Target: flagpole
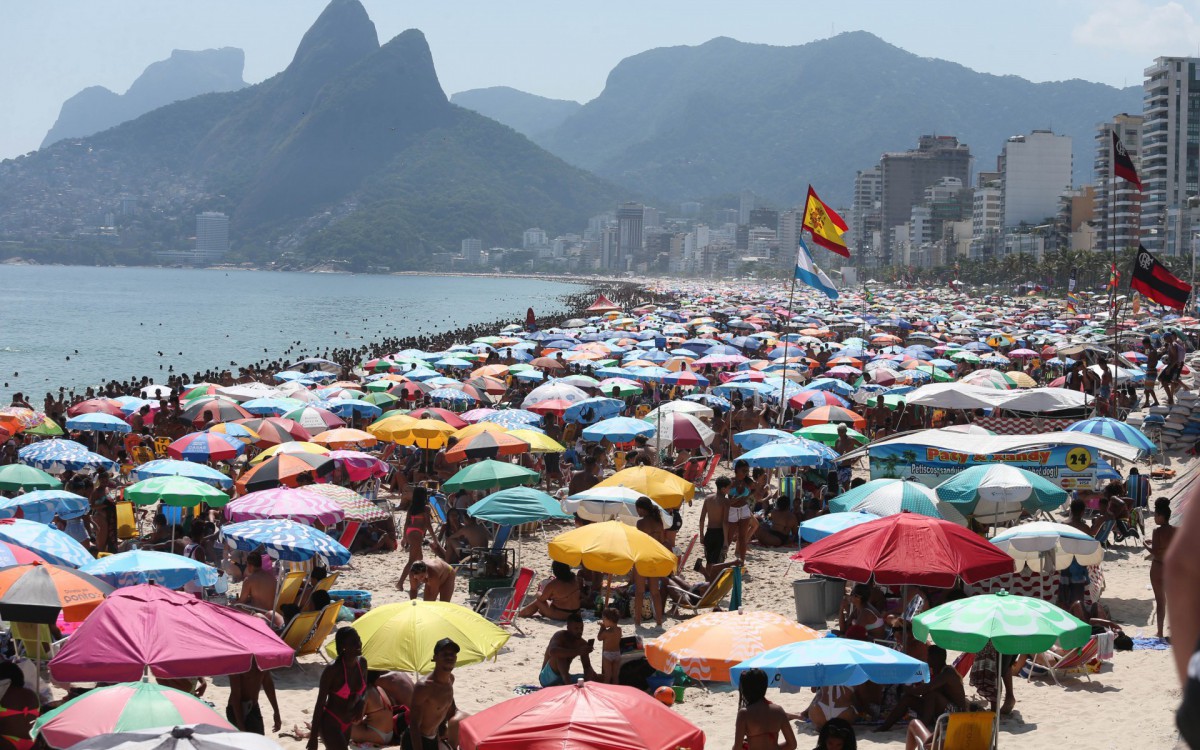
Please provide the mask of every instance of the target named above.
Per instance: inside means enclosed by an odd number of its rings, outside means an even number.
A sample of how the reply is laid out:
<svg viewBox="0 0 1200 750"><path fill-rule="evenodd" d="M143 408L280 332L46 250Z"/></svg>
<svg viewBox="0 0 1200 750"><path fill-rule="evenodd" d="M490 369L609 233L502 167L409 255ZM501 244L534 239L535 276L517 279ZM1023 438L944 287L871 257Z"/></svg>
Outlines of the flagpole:
<svg viewBox="0 0 1200 750"><path fill-rule="evenodd" d="M788 404L788 398L785 385L788 381L789 349L791 342L787 341L787 332L784 337L784 367L782 372L781 395L776 424L777 428L781 428L785 411ZM785 328L790 328L792 323L794 298L796 286L796 271L794 264L788 306L788 319ZM799 246L794 251L799 254Z"/></svg>
<svg viewBox="0 0 1200 750"><path fill-rule="evenodd" d="M1119 339L1120 331L1117 319L1117 298L1118 285L1113 274L1117 267L1118 246L1115 225L1117 201L1117 178L1115 172L1117 154L1116 143L1117 145L1116 122L1112 126L1110 142L1109 207L1109 214L1111 246L1111 266L1110 275L1113 281L1110 299L1110 309L1114 327L1114 368L1116 367L1115 360L1119 353Z"/></svg>

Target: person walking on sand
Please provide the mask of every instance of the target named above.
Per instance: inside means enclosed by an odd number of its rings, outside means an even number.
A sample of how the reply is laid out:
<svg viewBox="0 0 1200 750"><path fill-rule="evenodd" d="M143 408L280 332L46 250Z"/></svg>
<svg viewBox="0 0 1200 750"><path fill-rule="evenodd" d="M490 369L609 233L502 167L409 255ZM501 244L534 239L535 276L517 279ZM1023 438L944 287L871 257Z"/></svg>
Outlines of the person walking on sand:
<svg viewBox="0 0 1200 750"><path fill-rule="evenodd" d="M1176 529L1170 525L1171 510L1169 498L1161 497L1155 500L1154 511L1155 528L1150 539L1145 541L1144 545L1150 554L1151 563L1149 575L1155 601L1157 637L1163 639L1167 608L1166 593L1164 582L1164 562Z"/></svg>

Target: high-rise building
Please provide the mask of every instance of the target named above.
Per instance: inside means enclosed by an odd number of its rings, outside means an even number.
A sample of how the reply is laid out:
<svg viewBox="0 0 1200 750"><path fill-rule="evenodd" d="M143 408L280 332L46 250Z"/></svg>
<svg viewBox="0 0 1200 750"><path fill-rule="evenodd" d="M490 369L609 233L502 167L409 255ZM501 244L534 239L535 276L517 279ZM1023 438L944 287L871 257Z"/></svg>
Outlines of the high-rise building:
<svg viewBox="0 0 1200 750"><path fill-rule="evenodd" d="M662 227L662 210L647 206L643 208L643 224L645 229L654 228Z"/></svg>
<svg viewBox="0 0 1200 750"><path fill-rule="evenodd" d="M923 135L918 139L918 149L883 154L879 165L881 176L881 231L886 237L896 227L906 223L910 220L912 208L923 200L925 189L936 183L943 177L955 177L965 184L969 183L971 157L968 145L959 143L955 136ZM892 259L890 243L884 240L884 264L890 264Z"/></svg>
<svg viewBox="0 0 1200 750"><path fill-rule="evenodd" d="M752 191L745 189L741 191L739 198L739 204L737 224L748 224L750 213L756 206L757 197Z"/></svg>
<svg viewBox="0 0 1200 750"><path fill-rule="evenodd" d="M1053 134L1050 130L1034 130L1030 134L1009 137L998 160L1003 192L1003 227L1042 224L1057 214L1060 196L1072 187L1072 140L1070 136Z"/></svg>
<svg viewBox="0 0 1200 750"><path fill-rule="evenodd" d="M548 237L546 232L540 228L531 228L524 231L523 235L522 246L524 250L537 249L548 245Z"/></svg>
<svg viewBox="0 0 1200 750"><path fill-rule="evenodd" d="M852 256L863 260L869 265L873 265L873 257L874 237L881 229L882 181L881 168L877 165L866 170L857 171L855 180L853 201L850 212L848 245L851 249Z"/></svg>
<svg viewBox="0 0 1200 750"><path fill-rule="evenodd" d="M600 266L601 270L619 273L626 269L625 262L620 250L618 230L614 227L605 227L600 234Z"/></svg>
<svg viewBox="0 0 1200 750"><path fill-rule="evenodd" d="M765 208L755 208L750 212L747 224L750 227L761 227L770 229L774 231L778 229L779 212L773 209Z"/></svg>
<svg viewBox="0 0 1200 750"><path fill-rule="evenodd" d="M224 213L216 212L202 212L196 216L196 238L195 253L199 262L211 262L221 260L229 249L229 218Z"/></svg>
<svg viewBox="0 0 1200 750"><path fill-rule="evenodd" d="M1094 165L1095 201L1095 250L1111 254L1115 245L1117 249L1128 249L1138 246L1141 226L1141 192L1131 183L1112 174L1112 133L1116 133L1139 175L1143 177L1141 164L1143 116L1123 113L1113 117L1111 121L1098 124L1095 138L1096 154Z"/></svg>
<svg viewBox="0 0 1200 750"><path fill-rule="evenodd" d="M802 209L792 209L779 213L778 220L777 236L778 242L778 253L776 267L781 270L785 270L795 265L798 247L802 229L803 213ZM810 245L810 250L814 249Z"/></svg>
<svg viewBox="0 0 1200 750"><path fill-rule="evenodd" d="M1197 74L1200 57L1159 57L1151 67L1145 69L1143 123L1141 149L1142 182L1141 227L1140 242L1149 249L1171 255L1178 255L1191 251L1190 231L1181 231L1180 221L1187 213L1188 198L1197 195L1200 181L1200 81Z"/></svg>
<svg viewBox="0 0 1200 750"><path fill-rule="evenodd" d="M625 264L632 261L642 250L644 246L643 232L644 226L644 208L642 204L633 202L623 203L616 211L619 241L619 250L622 269L627 268Z"/></svg>
<svg viewBox="0 0 1200 750"><path fill-rule="evenodd" d="M995 254L998 240L1002 227L1002 190L999 172L979 172L977 186L973 192L972 225L972 234L970 254L974 258L987 258Z"/></svg>
<svg viewBox="0 0 1200 750"><path fill-rule="evenodd" d="M469 238L461 241L461 254L466 265L471 266L478 266L483 264L483 249L482 240L475 238Z"/></svg>

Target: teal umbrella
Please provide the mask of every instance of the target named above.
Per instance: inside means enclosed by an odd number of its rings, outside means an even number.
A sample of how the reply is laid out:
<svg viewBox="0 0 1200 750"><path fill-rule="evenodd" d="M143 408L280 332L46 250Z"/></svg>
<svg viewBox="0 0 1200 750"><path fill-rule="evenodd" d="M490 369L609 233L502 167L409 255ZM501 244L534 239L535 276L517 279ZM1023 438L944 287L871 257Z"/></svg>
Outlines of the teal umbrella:
<svg viewBox="0 0 1200 750"><path fill-rule="evenodd" d="M862 512L884 517L906 511L922 515L951 521L963 526L967 525L965 517L953 506L941 502L933 490L917 482L897 479L877 479L865 483L830 500L829 505L830 512Z"/></svg>
<svg viewBox="0 0 1200 750"><path fill-rule="evenodd" d="M973 466L962 471L938 485L935 489L937 495L942 501L952 504L960 511L984 522L999 522L1016 518L1023 510L1033 513L1060 507L1066 501L1067 493L1052 482L1032 472L1010 465L997 463Z"/></svg>
<svg viewBox="0 0 1200 750"><path fill-rule="evenodd" d="M474 491L499 489L535 484L540 477L538 472L505 462L489 459L472 464L459 471L443 484L443 490L447 492L455 492L461 489Z"/></svg>
<svg viewBox="0 0 1200 750"><path fill-rule="evenodd" d="M0 467L0 490L7 491L57 490L62 488L62 483L47 473L34 467L21 464L11 464Z"/></svg>
<svg viewBox="0 0 1200 750"><path fill-rule="evenodd" d="M571 519L572 515L564 512L558 500L546 493L529 487L515 487L493 493L471 506L468 511L469 515L478 519L502 525L512 526L551 519Z"/></svg>

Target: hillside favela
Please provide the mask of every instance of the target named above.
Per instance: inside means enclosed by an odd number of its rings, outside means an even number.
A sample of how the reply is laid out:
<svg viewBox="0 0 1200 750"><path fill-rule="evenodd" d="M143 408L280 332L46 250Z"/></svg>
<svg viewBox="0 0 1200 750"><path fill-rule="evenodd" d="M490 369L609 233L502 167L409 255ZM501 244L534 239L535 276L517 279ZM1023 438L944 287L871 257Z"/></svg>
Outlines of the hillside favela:
<svg viewBox="0 0 1200 750"><path fill-rule="evenodd" d="M1200 749L1200 505L1200 321L1194 289L1200 241L1200 0L988 4L859 0L830 5L774 0L393 3L388 0L180 0L171 3L47 0L0 9L0 592L0 750L875 750Z"/></svg>

